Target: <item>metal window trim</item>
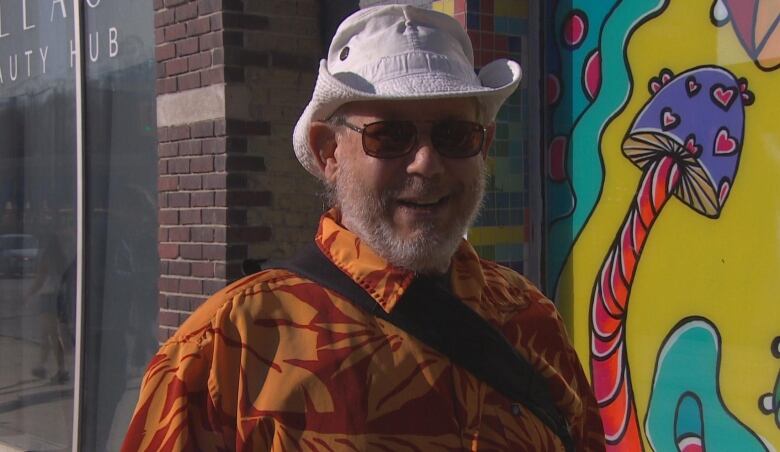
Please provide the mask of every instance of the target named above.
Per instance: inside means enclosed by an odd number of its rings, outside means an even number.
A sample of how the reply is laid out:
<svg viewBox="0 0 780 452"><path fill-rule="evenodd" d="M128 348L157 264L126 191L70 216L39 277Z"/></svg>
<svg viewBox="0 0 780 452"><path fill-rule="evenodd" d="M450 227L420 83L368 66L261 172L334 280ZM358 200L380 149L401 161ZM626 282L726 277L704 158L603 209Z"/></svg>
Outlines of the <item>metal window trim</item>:
<svg viewBox="0 0 780 452"><path fill-rule="evenodd" d="M85 163L84 140L85 136L84 111L85 97L84 62L82 23L83 15L82 0L74 0L73 5L74 29L74 46L76 50L75 80L76 122L76 313L75 324L73 413L72 436L72 451L77 452L80 446L82 395L82 382L83 378L82 363L84 344L84 302L85 238L85 224L86 220L85 209Z"/></svg>

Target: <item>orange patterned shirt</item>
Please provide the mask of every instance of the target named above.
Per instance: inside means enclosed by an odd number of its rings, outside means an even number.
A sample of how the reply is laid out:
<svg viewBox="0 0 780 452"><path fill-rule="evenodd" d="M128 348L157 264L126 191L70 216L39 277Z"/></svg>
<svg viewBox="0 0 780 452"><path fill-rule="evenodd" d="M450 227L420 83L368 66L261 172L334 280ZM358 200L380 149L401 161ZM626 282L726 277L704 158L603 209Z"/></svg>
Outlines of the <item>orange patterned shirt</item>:
<svg viewBox="0 0 780 452"><path fill-rule="evenodd" d="M136 410L122 450L253 451L556 451L564 450L556 435L526 409L513 410L511 402L442 355L391 324L370 315L333 292L285 270L270 269L242 279L221 290L200 307L161 348L146 370ZM452 260L451 287L460 299L501 331L547 380L558 409L567 417L578 451L603 450L603 433L594 398L553 304L518 273L480 258L464 240ZM391 311L413 279L412 273L388 264L339 223L338 212L330 211L322 217L315 241L326 256L370 293L387 312Z"/></svg>

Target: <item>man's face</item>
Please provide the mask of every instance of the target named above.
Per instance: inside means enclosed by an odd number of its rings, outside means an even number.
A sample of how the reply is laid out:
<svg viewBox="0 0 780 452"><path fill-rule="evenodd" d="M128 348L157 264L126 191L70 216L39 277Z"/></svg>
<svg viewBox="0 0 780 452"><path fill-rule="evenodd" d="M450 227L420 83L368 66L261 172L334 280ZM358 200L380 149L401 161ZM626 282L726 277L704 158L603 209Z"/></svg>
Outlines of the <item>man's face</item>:
<svg viewBox="0 0 780 452"><path fill-rule="evenodd" d="M450 259L467 228L474 220L484 192L484 160L486 150L492 137L492 125L482 152L470 158L456 159L444 157L432 147L429 132L431 120L453 119L477 121L476 103L472 98L434 100L357 102L343 106L339 113L350 123L360 127L380 120L400 120L417 121L418 135L417 145L406 156L390 159L377 159L364 153L361 134L342 126L337 126L336 147L332 159L326 162L326 177L342 215L343 223L389 262L422 273L440 273L447 270Z"/></svg>

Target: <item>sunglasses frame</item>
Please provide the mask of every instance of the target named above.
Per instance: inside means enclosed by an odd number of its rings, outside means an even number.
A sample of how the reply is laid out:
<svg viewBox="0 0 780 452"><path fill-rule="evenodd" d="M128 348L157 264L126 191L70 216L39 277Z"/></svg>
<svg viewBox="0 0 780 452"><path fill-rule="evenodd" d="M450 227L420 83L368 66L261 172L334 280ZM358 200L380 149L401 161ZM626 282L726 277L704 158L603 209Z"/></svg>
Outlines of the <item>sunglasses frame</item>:
<svg viewBox="0 0 780 452"><path fill-rule="evenodd" d="M473 157L479 154L484 148L487 137L487 128L481 124L473 121L452 119L436 120L411 121L405 120L383 120L365 124L361 127L351 123L342 117L338 117L336 123L338 125L343 125L349 129L361 134L361 143L365 154L375 158L388 160L402 157L407 155L413 151L417 146L419 137L419 130L416 123L429 123L434 125L441 123L452 122L463 123L479 127L481 132L481 139L480 144L477 150L469 155L459 156L454 156L448 155L442 152L434 146L433 146L437 153L443 157L453 159L464 159ZM414 125L415 134L406 151L398 155L384 156L369 152L366 146L366 141L365 130L372 125L390 122L398 122L409 123Z"/></svg>

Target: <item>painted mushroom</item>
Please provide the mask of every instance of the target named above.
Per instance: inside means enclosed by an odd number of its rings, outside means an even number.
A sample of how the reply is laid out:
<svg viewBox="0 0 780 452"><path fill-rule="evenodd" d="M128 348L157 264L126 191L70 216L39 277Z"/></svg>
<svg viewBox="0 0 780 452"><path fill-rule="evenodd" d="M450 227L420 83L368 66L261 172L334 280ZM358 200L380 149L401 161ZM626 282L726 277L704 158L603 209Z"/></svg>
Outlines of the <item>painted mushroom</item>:
<svg viewBox="0 0 780 452"><path fill-rule="evenodd" d="M652 226L672 194L699 213L715 219L719 216L730 192L738 166L744 133L744 107L752 103L753 98L744 79L737 80L731 73L720 67L708 66L690 70L675 77L666 69L648 85L653 96L636 118L623 143L623 154L643 171L636 196L600 269L594 287L591 306L591 350L590 363L593 388L599 405L609 450L632 451L643 450L627 359L625 329L630 291L642 251Z"/></svg>

